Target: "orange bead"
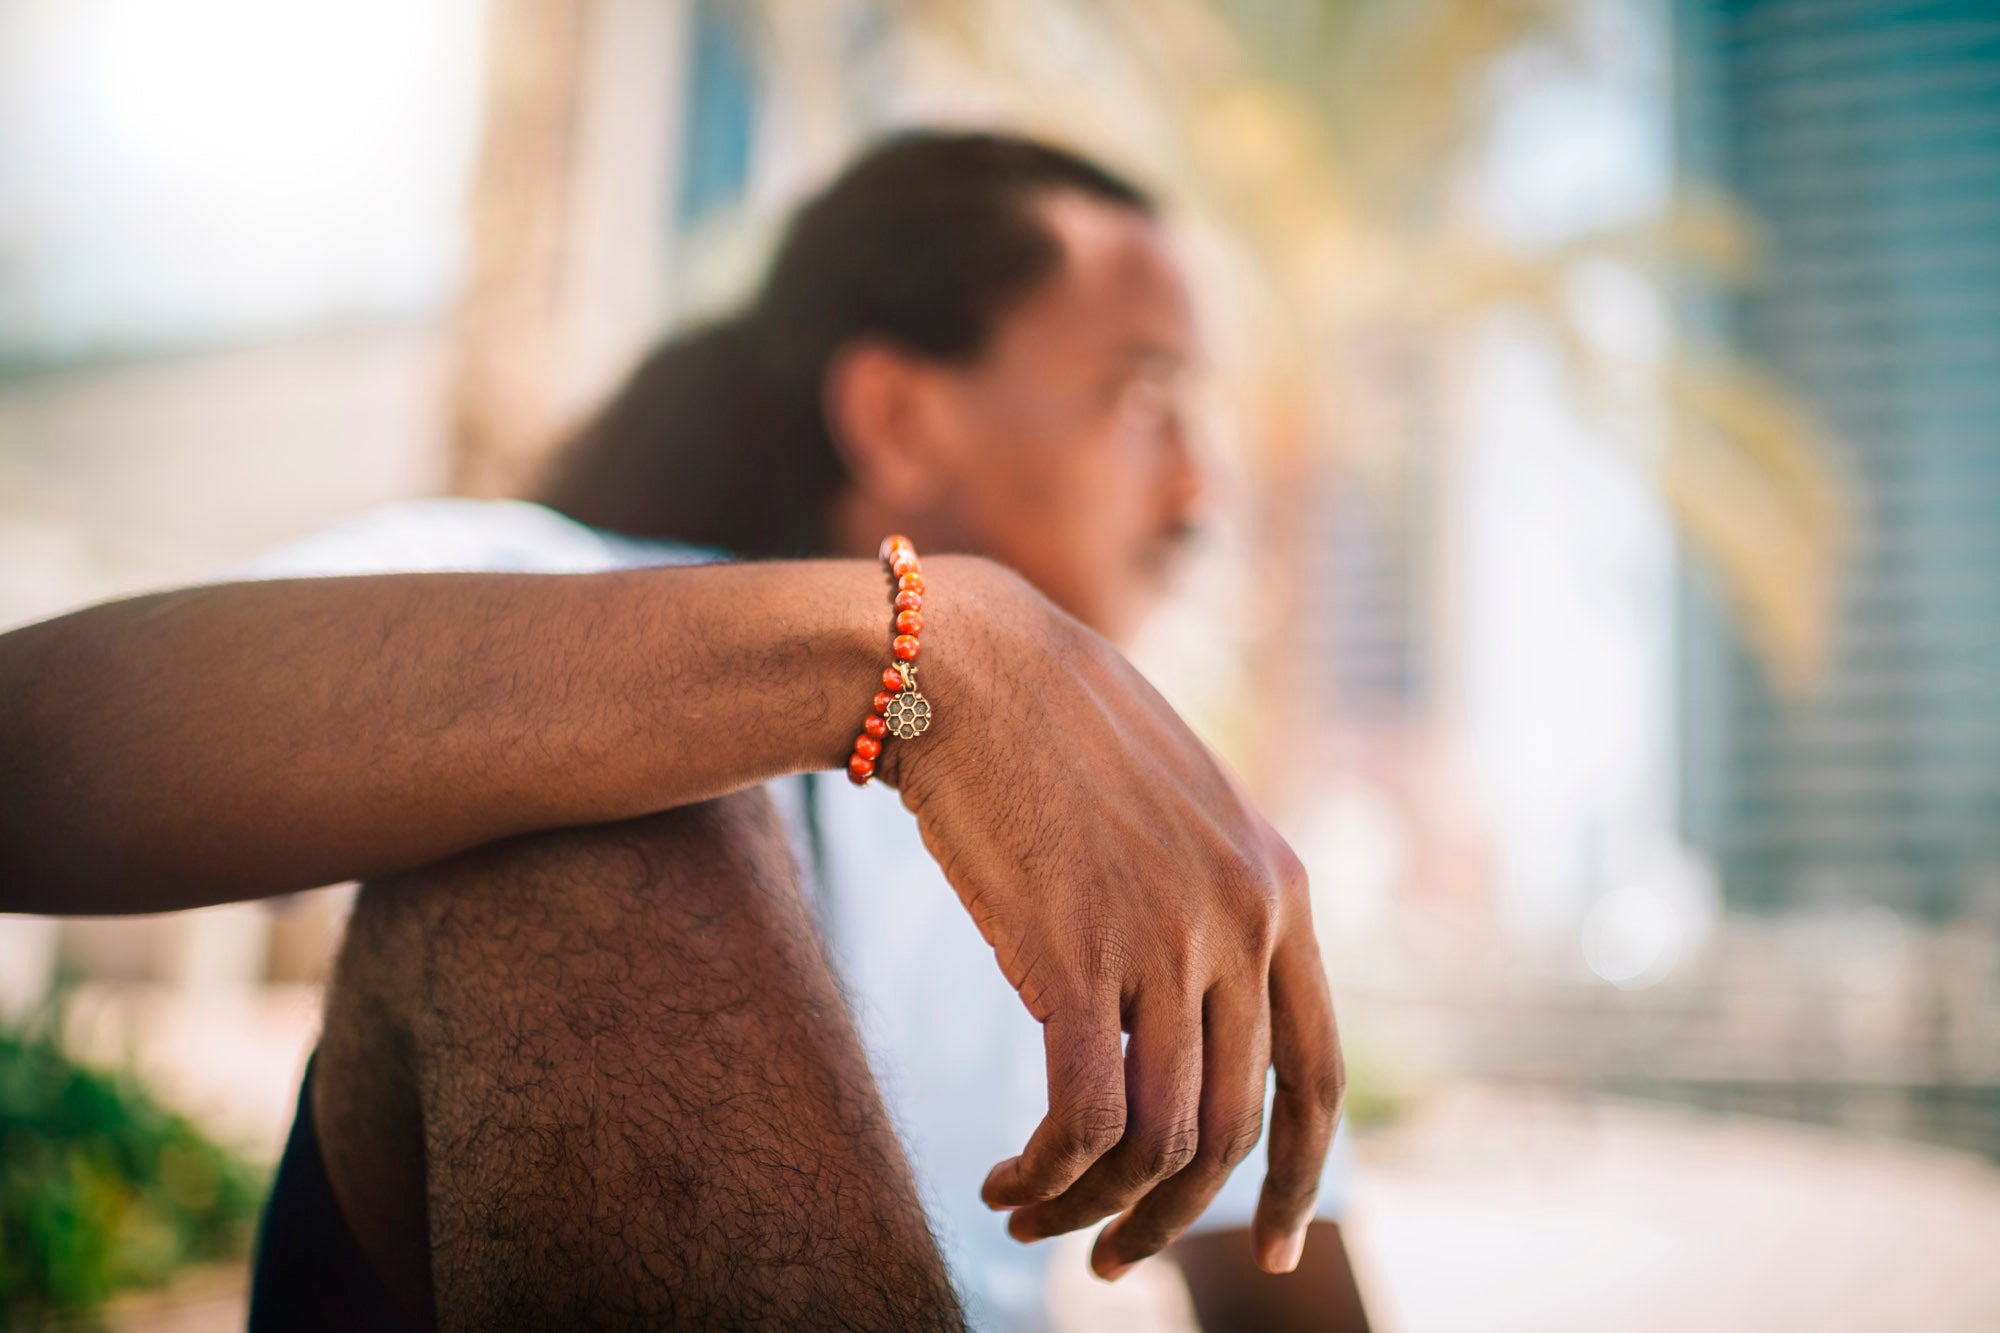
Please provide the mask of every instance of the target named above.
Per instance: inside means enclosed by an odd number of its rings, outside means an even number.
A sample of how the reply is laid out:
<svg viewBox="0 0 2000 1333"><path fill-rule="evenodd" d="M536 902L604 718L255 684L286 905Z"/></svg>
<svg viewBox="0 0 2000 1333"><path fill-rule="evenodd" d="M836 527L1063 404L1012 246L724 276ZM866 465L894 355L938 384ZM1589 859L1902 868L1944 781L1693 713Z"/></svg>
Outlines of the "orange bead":
<svg viewBox="0 0 2000 1333"><path fill-rule="evenodd" d="M885 690L876 694L872 702L874 712L878 714L886 714L895 694ZM900 689L900 675L897 682Z"/></svg>
<svg viewBox="0 0 2000 1333"><path fill-rule="evenodd" d="M899 660L912 661L918 656L920 649L919 641L915 636L907 634L898 634L892 642L892 651Z"/></svg>
<svg viewBox="0 0 2000 1333"><path fill-rule="evenodd" d="M863 740L871 739L878 741L887 735L887 724L885 718L878 714L871 714L864 720L863 727L864 735L858 739Z"/></svg>
<svg viewBox="0 0 2000 1333"><path fill-rule="evenodd" d="M848 761L848 772L851 780L857 785L865 785L873 774L875 766L874 760L856 754Z"/></svg>
<svg viewBox="0 0 2000 1333"><path fill-rule="evenodd" d="M854 746L854 753L859 756L871 760L877 757L881 751L881 740L866 734L857 737Z"/></svg>
<svg viewBox="0 0 2000 1333"><path fill-rule="evenodd" d="M904 679L898 670L892 666L884 669L882 676L882 680L885 690L892 693L901 691L904 687Z"/></svg>
<svg viewBox="0 0 2000 1333"><path fill-rule="evenodd" d="M922 594L925 590L925 585L922 574L917 571L900 574L898 578L898 591L907 591Z"/></svg>
<svg viewBox="0 0 2000 1333"><path fill-rule="evenodd" d="M919 634L922 627L922 619L918 611L906 610L898 613L895 619L895 627L899 633L913 635Z"/></svg>
<svg viewBox="0 0 2000 1333"><path fill-rule="evenodd" d="M902 591L897 594L893 604L898 611L915 611L920 610L922 603L921 595L914 591Z"/></svg>
<svg viewBox="0 0 2000 1333"><path fill-rule="evenodd" d="M914 549L908 538L899 534L892 534L884 539L879 549L879 557L886 562L892 559L896 552L903 550L914 552Z"/></svg>
<svg viewBox="0 0 2000 1333"><path fill-rule="evenodd" d="M893 555L889 563L889 568L899 579L919 571L919 562L913 552L899 551Z"/></svg>

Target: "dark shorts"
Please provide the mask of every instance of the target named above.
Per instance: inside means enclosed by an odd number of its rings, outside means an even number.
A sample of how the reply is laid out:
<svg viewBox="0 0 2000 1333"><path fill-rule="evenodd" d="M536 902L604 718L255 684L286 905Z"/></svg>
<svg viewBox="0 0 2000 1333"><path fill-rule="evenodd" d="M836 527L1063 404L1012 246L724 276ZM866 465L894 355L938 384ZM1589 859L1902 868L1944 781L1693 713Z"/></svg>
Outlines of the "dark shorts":
<svg viewBox="0 0 2000 1333"><path fill-rule="evenodd" d="M369 1263L334 1198L323 1163L311 1109L312 1066L309 1061L294 1122L263 1217L254 1268L249 1319L250 1333L315 1333L354 1330L388 1333L417 1333L421 1326L396 1300Z"/></svg>

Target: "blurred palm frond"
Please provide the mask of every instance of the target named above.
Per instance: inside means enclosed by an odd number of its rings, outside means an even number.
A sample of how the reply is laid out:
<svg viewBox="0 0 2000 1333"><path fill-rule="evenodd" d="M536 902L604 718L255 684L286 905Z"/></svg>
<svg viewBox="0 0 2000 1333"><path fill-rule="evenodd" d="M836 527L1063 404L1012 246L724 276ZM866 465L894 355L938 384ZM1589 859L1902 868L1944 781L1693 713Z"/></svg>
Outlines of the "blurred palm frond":
<svg viewBox="0 0 2000 1333"><path fill-rule="evenodd" d="M1614 355L1588 325L1576 293L1592 271L1612 266L1654 285L1664 306L1670 279L1727 287L1753 275L1760 247L1755 227L1721 194L1690 186L1654 215L1532 246L1498 234L1456 196L1509 89L1581 71L1591 59L1580 6L1549 0L887 0L879 7L902 38L955 65L958 82L983 87L994 107L1041 133L1147 165L1178 184L1179 203L1237 241L1255 315L1246 321L1260 394L1288 419L1314 397L1315 373L1385 326L1450 339L1504 314L1537 330L1563 366L1578 411L1612 421L1666 421L1642 438L1628 424L1599 431L1650 471L1686 542L1719 571L1750 642L1780 687L1806 685L1826 654L1845 527L1843 490L1824 434L1782 389L1719 346L1675 346L1681 328L1650 356ZM798 4L761 0L762 32L781 48L797 30ZM1266 449L1306 448L1313 431L1271 431ZM832 114L823 97L808 120Z"/></svg>

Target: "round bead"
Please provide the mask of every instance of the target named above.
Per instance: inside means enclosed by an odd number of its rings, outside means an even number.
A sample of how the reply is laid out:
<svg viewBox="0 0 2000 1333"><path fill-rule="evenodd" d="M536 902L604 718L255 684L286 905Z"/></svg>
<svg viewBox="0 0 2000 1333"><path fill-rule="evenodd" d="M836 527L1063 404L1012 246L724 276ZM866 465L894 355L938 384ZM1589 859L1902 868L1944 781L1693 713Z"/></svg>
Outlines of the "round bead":
<svg viewBox="0 0 2000 1333"><path fill-rule="evenodd" d="M900 578L919 572L919 563L913 552L901 551L892 555L889 566L893 574Z"/></svg>
<svg viewBox="0 0 2000 1333"><path fill-rule="evenodd" d="M922 603L921 595L914 591L902 591L897 594L893 604L898 611L915 611L920 610Z"/></svg>
<svg viewBox="0 0 2000 1333"><path fill-rule="evenodd" d="M874 713L885 714L895 696L892 692L885 690L875 694L872 704ZM898 687L900 690L900 677L898 677Z"/></svg>
<svg viewBox="0 0 2000 1333"><path fill-rule="evenodd" d="M863 740L871 739L878 741L887 735L887 723L883 716L871 713L864 721L863 726L864 735L858 739Z"/></svg>
<svg viewBox="0 0 2000 1333"><path fill-rule="evenodd" d="M872 736L864 734L857 737L854 746L854 753L860 757L872 760L881 753L881 740Z"/></svg>
<svg viewBox="0 0 2000 1333"><path fill-rule="evenodd" d="M883 669L882 680L885 691L893 693L901 691L904 687L904 681L902 675L894 666Z"/></svg>
<svg viewBox="0 0 2000 1333"><path fill-rule="evenodd" d="M899 634L893 640L892 649L895 656L902 661L912 661L918 656L920 649L919 641L915 636L908 634Z"/></svg>
<svg viewBox="0 0 2000 1333"><path fill-rule="evenodd" d="M864 785L873 774L875 766L874 760L856 754L848 761L848 772L851 780L858 785Z"/></svg>
<svg viewBox="0 0 2000 1333"><path fill-rule="evenodd" d="M922 623L921 615L915 611L900 611L895 618L895 628L899 633L914 635L921 633Z"/></svg>
<svg viewBox="0 0 2000 1333"><path fill-rule="evenodd" d="M896 552L904 550L914 553L914 549L908 538L899 534L892 534L884 539L879 549L879 557L886 562L891 560Z"/></svg>
<svg viewBox="0 0 2000 1333"><path fill-rule="evenodd" d="M897 584L899 591L908 591L920 594L925 591L925 584L921 572L913 570L899 575Z"/></svg>

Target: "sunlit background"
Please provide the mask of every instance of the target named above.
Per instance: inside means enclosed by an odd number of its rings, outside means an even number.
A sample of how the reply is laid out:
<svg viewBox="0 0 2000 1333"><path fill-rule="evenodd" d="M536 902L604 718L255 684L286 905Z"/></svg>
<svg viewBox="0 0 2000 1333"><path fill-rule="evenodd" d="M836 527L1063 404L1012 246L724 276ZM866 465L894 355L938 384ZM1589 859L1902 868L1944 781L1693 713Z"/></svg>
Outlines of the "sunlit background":
<svg viewBox="0 0 2000 1333"><path fill-rule="evenodd" d="M199 576L374 503L442 491L509 494L661 331L743 293L788 205L879 131L909 123L1004 124L1079 145L1160 190L1196 275L1218 374L1205 431L1219 505L1186 594L1149 631L1142 664L1260 791L1308 862L1352 1066L1360 1172L1347 1232L1375 1318L1385 1330L2000 1329L2000 458L2000 12L1987 0L966 0L348 0L15 0L0 6L0 625ZM276 1159L344 901L339 891L171 918L93 923L0 918L0 1009L25 1032L54 1021L73 1055L124 1070L254 1163ZM117 1328L240 1327L241 1263L125 1265L166 1289L111 1297ZM1049 1296L1065 1328L1176 1328L1187 1318L1170 1269L1104 1289L1074 1260Z"/></svg>

